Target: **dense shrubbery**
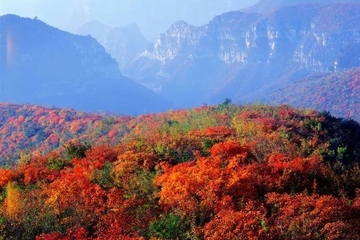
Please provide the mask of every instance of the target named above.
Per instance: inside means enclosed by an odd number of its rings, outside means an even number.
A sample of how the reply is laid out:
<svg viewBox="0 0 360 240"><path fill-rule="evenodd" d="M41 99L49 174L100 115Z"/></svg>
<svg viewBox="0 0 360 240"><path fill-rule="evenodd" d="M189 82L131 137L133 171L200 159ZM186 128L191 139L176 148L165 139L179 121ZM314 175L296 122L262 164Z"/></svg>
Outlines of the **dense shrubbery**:
<svg viewBox="0 0 360 240"><path fill-rule="evenodd" d="M116 118L103 124L107 125L106 136L116 125L115 135L122 134L117 145L104 144L104 135L78 136L77 141L68 144L62 149L45 154L32 153L28 160L20 162L13 167L0 169L0 238L9 239L218 239L358 239L360 218L360 126L355 122L334 118L325 113L295 110L286 106L277 107L263 106L235 106L229 103L216 107L208 107L130 118L117 125L120 120ZM90 141L92 146L80 142L82 138ZM82 133L96 131L90 127ZM103 140L97 144L97 136Z"/></svg>

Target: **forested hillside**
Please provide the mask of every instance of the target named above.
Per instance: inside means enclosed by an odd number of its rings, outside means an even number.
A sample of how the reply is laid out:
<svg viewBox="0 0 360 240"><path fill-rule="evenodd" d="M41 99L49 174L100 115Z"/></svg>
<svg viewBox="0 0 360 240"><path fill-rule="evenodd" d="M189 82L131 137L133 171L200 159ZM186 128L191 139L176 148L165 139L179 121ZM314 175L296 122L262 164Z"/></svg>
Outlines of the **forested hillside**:
<svg viewBox="0 0 360 240"><path fill-rule="evenodd" d="M0 238L7 239L328 239L358 239L360 218L360 127L357 122L335 118L326 113L321 113L309 110L298 110L285 106L276 107L259 105L235 106L226 101L218 106L205 106L195 109L175 111L132 118L102 117L73 112L69 110L41 109L44 125L53 121L63 122L61 132L72 133L73 143L65 143L63 148L43 154L37 150L12 167L0 169ZM100 134L91 134L99 130L99 125L106 123L107 129ZM23 119L36 123L32 118L36 110ZM21 117L13 114L10 122L20 121ZM62 111L73 118L63 118ZM22 132L20 128L11 135ZM13 106L12 111L21 112ZM39 142L46 142L51 139L47 138ZM34 150L42 148L40 143ZM38 131L34 130L34 137Z"/></svg>
<svg viewBox="0 0 360 240"><path fill-rule="evenodd" d="M318 75L305 78L280 89L269 95L264 99L264 102L270 102L273 104L290 104L291 106L316 109L321 110L325 109L331 112L331 114L340 117L352 118L360 122L360 98L359 100L360 92L360 68L352 68L345 71L339 71L335 73Z"/></svg>
<svg viewBox="0 0 360 240"><path fill-rule="evenodd" d="M127 132L125 123L129 122L130 117L115 117L103 115L98 115L75 111L71 109L66 109L46 108L38 106L28 105L19 105L6 103L8 104L0 104L0 160L2 165L12 165L13 162L25 157L33 151L43 154L63 146L70 140L99 144L102 143L114 144L119 141L125 132Z"/></svg>

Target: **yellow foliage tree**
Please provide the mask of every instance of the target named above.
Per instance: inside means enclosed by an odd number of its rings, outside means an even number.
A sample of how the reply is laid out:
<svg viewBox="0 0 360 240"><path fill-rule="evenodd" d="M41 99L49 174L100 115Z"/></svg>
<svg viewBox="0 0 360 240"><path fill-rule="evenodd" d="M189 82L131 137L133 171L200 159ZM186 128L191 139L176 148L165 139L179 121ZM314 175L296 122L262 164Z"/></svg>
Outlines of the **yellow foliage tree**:
<svg viewBox="0 0 360 240"><path fill-rule="evenodd" d="M5 204L5 212L8 218L15 220L18 220L22 211L21 195L19 191L16 188L16 184L13 182L9 182L6 186L6 196L4 204Z"/></svg>

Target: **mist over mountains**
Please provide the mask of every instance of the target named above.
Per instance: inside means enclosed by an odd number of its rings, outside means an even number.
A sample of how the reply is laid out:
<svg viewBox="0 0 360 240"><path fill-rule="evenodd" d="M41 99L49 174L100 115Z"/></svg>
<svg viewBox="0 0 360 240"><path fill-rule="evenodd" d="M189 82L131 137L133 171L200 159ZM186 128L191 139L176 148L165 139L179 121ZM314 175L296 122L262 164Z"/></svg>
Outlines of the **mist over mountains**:
<svg viewBox="0 0 360 240"><path fill-rule="evenodd" d="M249 6L257 0L214 0L210 1L198 0L154 0L150 1L138 0L81 0L77 1L71 0L26 0L5 0L0 2L0 15L8 13L13 13L25 17L33 18L36 16L40 19L51 25L70 32L75 32L79 26L91 21L97 20L111 27L123 26L135 22L139 25L143 33L149 40L154 41L160 33L164 31L174 22L178 20L185 20L192 24L197 25L205 24L213 18L213 16L232 10L237 10Z"/></svg>

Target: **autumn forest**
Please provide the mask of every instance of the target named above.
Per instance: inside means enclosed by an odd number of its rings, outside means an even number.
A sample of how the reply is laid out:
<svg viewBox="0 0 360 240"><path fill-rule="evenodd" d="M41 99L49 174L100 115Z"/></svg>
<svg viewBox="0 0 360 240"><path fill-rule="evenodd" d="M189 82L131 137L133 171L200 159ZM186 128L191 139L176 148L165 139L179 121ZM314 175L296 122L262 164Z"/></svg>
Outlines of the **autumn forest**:
<svg viewBox="0 0 360 240"><path fill-rule="evenodd" d="M32 239L43 240L92 239L310 239L360 239L360 126L356 121L332 117L329 113L295 109L285 105L279 106L253 105L241 106L232 104L228 99L223 104L133 117L84 113L66 109L47 108L28 105L0 104L0 161L0 239Z"/></svg>

